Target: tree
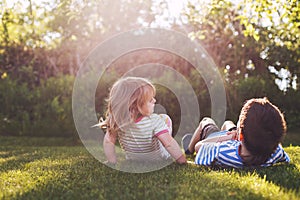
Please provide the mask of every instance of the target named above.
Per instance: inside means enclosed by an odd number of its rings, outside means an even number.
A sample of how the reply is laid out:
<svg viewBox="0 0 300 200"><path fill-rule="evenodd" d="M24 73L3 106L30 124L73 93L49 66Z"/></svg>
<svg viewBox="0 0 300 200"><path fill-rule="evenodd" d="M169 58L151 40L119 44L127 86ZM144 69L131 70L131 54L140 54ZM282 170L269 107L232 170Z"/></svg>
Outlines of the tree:
<svg viewBox="0 0 300 200"><path fill-rule="evenodd" d="M230 0L213 0L206 11L202 7L195 3L189 5L186 14L189 22L186 26L191 26L191 37L200 41L212 56L222 72L224 70L228 80L232 80L249 76L260 76L267 77L275 81L275 79L283 79L278 74L270 72L270 67L274 67L278 71L285 69L290 73L289 82L291 86L293 80L300 82L296 77L299 77L299 62L300 52L299 48L300 40L299 18L300 15L299 2L295 0L277 1L260 0L258 1L245 1L241 4L235 5Z"/></svg>
<svg viewBox="0 0 300 200"><path fill-rule="evenodd" d="M0 62L1 64L0 75L7 71L12 77L21 78L25 75L22 72L24 68L28 72L36 75L36 79L42 79L62 73L75 74L82 61L95 46L112 35L120 32L130 30L140 26L141 21L145 22L152 19L148 12L151 8L151 0L144 1L118 0L112 2L95 0L89 1L56 0L50 1L43 0L38 2L30 0L24 1L18 0L11 3L7 1L0 2L2 10L0 17L2 23L0 27Z"/></svg>
<svg viewBox="0 0 300 200"><path fill-rule="evenodd" d="M251 0L253 1L244 0L243 4L240 4L240 9L242 13L239 17L241 24L245 27L244 34L251 36L256 39L257 43L260 43L263 48L262 55L267 64L267 65L275 67L279 71L284 68L290 73L289 80L289 86L290 88L293 80L297 81L297 89L299 89L299 79L300 71L299 67L300 61L299 59L300 55L300 7L298 0L278 0L274 1L270 0ZM299 77L296 80L295 77Z"/></svg>
<svg viewBox="0 0 300 200"><path fill-rule="evenodd" d="M1 2L1 12L0 16L1 20L0 33L0 73L8 72L12 78L20 79L20 81L37 82L39 77L45 74L45 67L47 66L45 57L45 50L53 48L57 41L52 36L51 31L47 26L47 24L51 19L50 13L53 8L52 4L45 1L43 1L38 4L34 1L29 0L27 1L16 1L12 2L4 1ZM29 76L34 80L25 80L27 76Z"/></svg>
<svg viewBox="0 0 300 200"><path fill-rule="evenodd" d="M186 15L189 21L187 26L191 26L190 29L191 30L190 37L197 40L203 44L203 45L212 57L229 82L242 78L250 76L268 76L268 70L264 60L259 56L262 49L261 44L255 42L253 38L244 36L244 27L240 24L238 11L231 1L225 0L213 0L207 11L203 10L205 8L194 6L197 4L189 4Z"/></svg>

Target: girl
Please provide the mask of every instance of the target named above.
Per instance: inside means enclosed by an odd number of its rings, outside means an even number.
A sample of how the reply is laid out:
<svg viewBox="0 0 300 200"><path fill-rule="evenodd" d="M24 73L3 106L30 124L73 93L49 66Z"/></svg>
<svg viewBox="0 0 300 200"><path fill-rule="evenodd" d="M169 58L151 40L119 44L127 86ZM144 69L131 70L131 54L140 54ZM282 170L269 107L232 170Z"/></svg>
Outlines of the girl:
<svg viewBox="0 0 300 200"><path fill-rule="evenodd" d="M172 128L171 119L166 115L159 115L153 113L156 100L155 98L156 88L147 79L135 77L127 77L119 80L112 86L108 100L108 106L106 114L106 120L101 123L101 127L107 128L103 143L104 152L109 163L114 164L117 162L115 147L116 140L118 139L121 147L126 152L126 159L133 160L151 160L166 159L173 157L178 164L186 163L186 158L177 142L172 136Z"/></svg>

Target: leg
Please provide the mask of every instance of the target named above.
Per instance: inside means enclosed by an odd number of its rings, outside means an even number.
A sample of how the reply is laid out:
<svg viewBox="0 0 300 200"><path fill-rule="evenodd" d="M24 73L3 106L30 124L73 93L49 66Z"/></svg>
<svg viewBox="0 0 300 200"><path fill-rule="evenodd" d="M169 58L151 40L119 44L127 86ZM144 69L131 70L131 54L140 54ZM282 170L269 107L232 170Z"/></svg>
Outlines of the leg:
<svg viewBox="0 0 300 200"><path fill-rule="evenodd" d="M208 117L204 117L199 124L199 125L195 131L192 137L188 147L188 151L191 153L193 153L195 151L195 147L196 143L203 139L208 135L213 132L219 131L219 129L215 123L214 120Z"/></svg>
<svg viewBox="0 0 300 200"><path fill-rule="evenodd" d="M222 132L224 130L226 130L230 131L236 129L237 126L232 122L232 121L228 120L224 122L221 128Z"/></svg>

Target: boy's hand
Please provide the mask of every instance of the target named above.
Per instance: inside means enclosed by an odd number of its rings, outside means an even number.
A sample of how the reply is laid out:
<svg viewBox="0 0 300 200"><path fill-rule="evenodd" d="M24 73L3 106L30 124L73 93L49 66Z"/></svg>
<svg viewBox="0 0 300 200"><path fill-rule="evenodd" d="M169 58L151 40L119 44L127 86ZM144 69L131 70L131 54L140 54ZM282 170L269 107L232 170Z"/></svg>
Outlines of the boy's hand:
<svg viewBox="0 0 300 200"><path fill-rule="evenodd" d="M233 137L230 139L234 140L238 140L238 134L237 130L231 130L233 131L229 131L228 130L227 135L231 135Z"/></svg>

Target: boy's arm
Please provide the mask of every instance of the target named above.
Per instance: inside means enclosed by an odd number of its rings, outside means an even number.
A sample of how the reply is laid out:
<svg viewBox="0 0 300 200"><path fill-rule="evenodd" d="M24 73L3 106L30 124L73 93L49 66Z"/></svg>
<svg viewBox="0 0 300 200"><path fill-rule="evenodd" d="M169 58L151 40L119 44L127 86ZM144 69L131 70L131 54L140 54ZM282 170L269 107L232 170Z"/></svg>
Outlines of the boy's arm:
<svg viewBox="0 0 300 200"><path fill-rule="evenodd" d="M205 139L200 141L196 143L195 147L195 151L198 152L201 146L206 143L213 143L226 141L230 140L234 140L236 136L236 131L230 131L232 132L227 132L227 134L225 135L218 136Z"/></svg>
<svg viewBox="0 0 300 200"><path fill-rule="evenodd" d="M107 132L104 137L103 143L103 147L105 155L107 159L108 163L115 164L116 164L117 160L115 150L116 137L110 136L112 135Z"/></svg>
<svg viewBox="0 0 300 200"><path fill-rule="evenodd" d="M186 158L181 149L179 145L173 137L168 133L164 133L157 136L158 138L166 149L170 154L176 161L178 163L183 164L187 162Z"/></svg>
<svg viewBox="0 0 300 200"><path fill-rule="evenodd" d="M227 135L215 136L217 137L212 137L202 140L197 143L196 143L195 147L195 151L198 152L198 151L203 144L206 143L210 143L221 142L231 140L238 140L238 134L237 130L232 130L234 131L229 131L225 134Z"/></svg>
<svg viewBox="0 0 300 200"><path fill-rule="evenodd" d="M195 164L200 165L211 166L215 160L217 156L219 153L218 147L218 143L214 142L205 142L207 143L202 143L202 144L195 147L195 149L197 152L195 159ZM198 141L197 145L199 143ZM197 148L199 149L196 149Z"/></svg>
<svg viewBox="0 0 300 200"><path fill-rule="evenodd" d="M225 134L227 135L221 135L213 137L211 137L201 140L200 142L204 143L207 142L220 142L229 140L233 140L237 139L237 131L235 130L231 131L229 131Z"/></svg>
<svg viewBox="0 0 300 200"><path fill-rule="evenodd" d="M206 143L209 143L209 142L202 142L203 140L196 143L196 145L195 145L195 152L197 153L202 145ZM211 143L211 142L210 143Z"/></svg>

